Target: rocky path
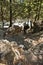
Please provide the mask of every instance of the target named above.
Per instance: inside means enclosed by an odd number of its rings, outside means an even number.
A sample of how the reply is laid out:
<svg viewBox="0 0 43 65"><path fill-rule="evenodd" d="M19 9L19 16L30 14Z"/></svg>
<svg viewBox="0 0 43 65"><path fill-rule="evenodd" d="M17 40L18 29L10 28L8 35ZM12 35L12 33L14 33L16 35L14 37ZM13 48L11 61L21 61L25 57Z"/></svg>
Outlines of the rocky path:
<svg viewBox="0 0 43 65"><path fill-rule="evenodd" d="M31 45L37 45L38 43L42 43L43 41L43 31L36 33L32 34L28 33L30 34L19 33L18 35L15 35L7 37L4 38L3 35L4 31L2 30L0 30L0 39L6 39L10 41L15 41L19 44L23 44L27 49L29 46L29 42ZM31 44L31 43L32 43L33 44Z"/></svg>
<svg viewBox="0 0 43 65"><path fill-rule="evenodd" d="M6 37L4 39L3 35L4 31L2 30L0 30L0 40L5 39L9 40L10 41L16 41L17 44L21 45L21 44L25 46L25 48L27 51L27 52L25 51L27 55L28 50L29 50L29 47L30 49L33 45L34 46L40 43L43 43L43 31L39 32L40 33L30 34L31 33L27 34L21 33L17 35ZM42 61L43 57L39 55L37 59L37 55L36 57L32 52L29 52L31 54L29 55L28 56L26 55L26 58L28 58L30 60L31 61L29 58L30 58L35 61L39 58L40 60L40 57L43 65L43 59ZM36 49L36 54L37 52L37 47L33 52L35 52ZM28 64L29 65L35 65L34 63L32 64ZM1 63L0 63L0 65L6 65ZM25 63L24 60L23 58L23 62ZM23 64L23 65L27 65L27 64ZM39 64L35 64L37 65L39 65ZM24 55L23 57L25 58ZM31 57L32 55L32 59ZM37 62L39 62L38 60ZM18 65L20 65L19 63ZM5 45L5 47L6 47L6 46ZM16 48L15 47L15 49L16 49ZM18 51L18 48L17 49ZM39 49L39 48L38 47L38 49ZM42 48L42 50L43 50L43 49ZM21 50L20 51L21 53ZM42 51L41 50L41 52L42 52ZM23 52L23 54L24 54L24 53ZM27 59L27 61L28 61L28 60ZM19 62L20 62L20 61L19 60ZM16 64L15 63L15 65L16 65ZM40 64L40 65L41 65L42 64Z"/></svg>

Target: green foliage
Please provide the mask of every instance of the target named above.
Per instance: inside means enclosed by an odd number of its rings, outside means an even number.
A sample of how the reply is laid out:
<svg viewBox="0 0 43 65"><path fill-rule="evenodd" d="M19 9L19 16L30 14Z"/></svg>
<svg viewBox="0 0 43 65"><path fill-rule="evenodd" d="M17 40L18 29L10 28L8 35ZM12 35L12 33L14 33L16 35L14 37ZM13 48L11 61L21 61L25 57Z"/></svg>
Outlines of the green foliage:
<svg viewBox="0 0 43 65"><path fill-rule="evenodd" d="M2 6L3 14L3 19L9 21L10 19L10 4L12 8L12 19L14 20L18 17L20 17L24 19L25 18L32 18L37 20L38 19L43 19L43 0L24 0L22 4L20 1L21 0L17 1L19 0L12 0L12 3L10 3L10 0L0 0L0 21L1 19L1 8ZM2 4L1 5L1 3L2 3Z"/></svg>

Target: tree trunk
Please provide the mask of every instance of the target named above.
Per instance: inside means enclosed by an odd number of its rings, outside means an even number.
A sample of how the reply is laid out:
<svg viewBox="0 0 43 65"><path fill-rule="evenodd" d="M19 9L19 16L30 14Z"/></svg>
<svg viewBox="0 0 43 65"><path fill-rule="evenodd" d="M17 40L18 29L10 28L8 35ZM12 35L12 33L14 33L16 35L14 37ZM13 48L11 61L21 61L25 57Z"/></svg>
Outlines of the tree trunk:
<svg viewBox="0 0 43 65"><path fill-rule="evenodd" d="M12 25L12 7L11 3L12 5L12 0L10 0L10 26L9 27L13 26Z"/></svg>
<svg viewBox="0 0 43 65"><path fill-rule="evenodd" d="M1 16L2 24L2 28L4 28L4 26L3 15L2 5L2 1L1 4Z"/></svg>
<svg viewBox="0 0 43 65"><path fill-rule="evenodd" d="M39 8L38 15L38 21L40 17L41 6L42 2L42 1L43 0L41 0Z"/></svg>

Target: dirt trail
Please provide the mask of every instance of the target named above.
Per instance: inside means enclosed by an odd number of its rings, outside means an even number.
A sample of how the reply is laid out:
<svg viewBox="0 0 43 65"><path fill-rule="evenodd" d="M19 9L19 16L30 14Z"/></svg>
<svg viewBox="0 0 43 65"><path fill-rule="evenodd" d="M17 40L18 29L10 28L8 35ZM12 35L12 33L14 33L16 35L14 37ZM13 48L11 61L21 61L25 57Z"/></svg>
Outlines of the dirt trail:
<svg viewBox="0 0 43 65"><path fill-rule="evenodd" d="M30 33L28 34L20 33L17 35L15 35L3 38L3 35L4 31L2 30L0 30L0 39L6 39L10 41L15 41L19 44L22 44L26 46L24 47L28 47L25 45L28 45L28 43L32 42L33 45L35 45L39 43L42 43L43 41L43 31L36 33L32 34Z"/></svg>
<svg viewBox="0 0 43 65"><path fill-rule="evenodd" d="M37 33L33 34L27 34L21 33L17 35L12 36L4 38L3 37L3 35L4 31L2 30L0 30L0 39L7 39L7 40L11 41L15 41L19 44L23 44L27 50L29 47L29 42L31 45L31 42L34 46L40 43L43 43L43 32L40 32L36 34ZM0 63L0 65L6 65L1 63ZM39 33L40 33L40 34L39 35Z"/></svg>
<svg viewBox="0 0 43 65"><path fill-rule="evenodd" d="M0 65L6 65L1 63L0 63Z"/></svg>

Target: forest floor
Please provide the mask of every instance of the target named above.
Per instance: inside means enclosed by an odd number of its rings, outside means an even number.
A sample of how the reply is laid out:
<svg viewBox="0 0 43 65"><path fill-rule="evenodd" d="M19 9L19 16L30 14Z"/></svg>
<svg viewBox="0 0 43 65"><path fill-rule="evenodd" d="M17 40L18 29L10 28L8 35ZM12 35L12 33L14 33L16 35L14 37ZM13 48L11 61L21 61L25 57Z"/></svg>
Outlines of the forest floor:
<svg viewBox="0 0 43 65"><path fill-rule="evenodd" d="M1 63L0 63L0 65L6 65Z"/></svg>
<svg viewBox="0 0 43 65"><path fill-rule="evenodd" d="M30 42L35 45L39 43L42 43L43 41L43 31L42 31L35 33L31 34L33 33L24 34L23 32L16 35L6 36L5 38L3 37L4 31L0 29L0 40L3 39L7 39L9 41L16 41L18 45L19 44L22 44L26 46L26 44L27 46L29 42L30 44Z"/></svg>
<svg viewBox="0 0 43 65"><path fill-rule="evenodd" d="M32 34L30 33L27 34L21 33L17 35L12 36L4 38L3 35L4 31L0 29L0 41L2 39L6 39L10 41L15 41L19 44L23 44L25 47L27 49L29 45L27 44L30 43L31 41L34 46L40 43L43 43L43 31L41 31L37 33ZM4 65L6 64L1 64L0 62L0 65Z"/></svg>

